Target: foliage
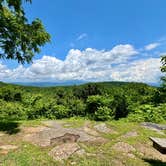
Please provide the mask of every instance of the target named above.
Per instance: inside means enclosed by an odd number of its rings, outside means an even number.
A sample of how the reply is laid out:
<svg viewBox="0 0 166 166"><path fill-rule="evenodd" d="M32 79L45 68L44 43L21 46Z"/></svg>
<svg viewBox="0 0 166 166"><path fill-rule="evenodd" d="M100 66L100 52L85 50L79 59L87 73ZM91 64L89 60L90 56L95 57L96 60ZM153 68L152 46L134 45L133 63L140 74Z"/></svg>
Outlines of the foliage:
<svg viewBox="0 0 166 166"><path fill-rule="evenodd" d="M33 57L36 52L40 52L40 47L44 45L45 43L50 41L50 36L46 31L41 21L38 19L33 20L30 24L25 16L25 13L22 6L22 0L0 0L0 46L1 50L0 54L0 58L9 59L14 59L21 63L25 63L26 62L30 63ZM32 1L30 0L26 0L30 2Z"/></svg>
<svg viewBox="0 0 166 166"><path fill-rule="evenodd" d="M162 86L163 86L164 91L166 91L166 56L162 56L161 61L162 63L161 70L164 74L165 75L161 78L163 82Z"/></svg>
<svg viewBox="0 0 166 166"><path fill-rule="evenodd" d="M115 114L113 110L105 106L102 107L101 105L100 108L99 106L97 110L94 114L94 120L104 121L109 120L113 120L115 116Z"/></svg>
<svg viewBox="0 0 166 166"><path fill-rule="evenodd" d="M165 93L161 92L160 88L151 87L145 84L139 83L118 83L113 82L109 83L92 83L78 86L56 87L39 88L35 87L27 87L15 85L0 83L0 119L38 119L42 118L55 119L59 119L79 116L102 121L116 119L114 120L118 120L122 118L126 118L130 121L142 121L161 122L166 120L166 102Z"/></svg>
<svg viewBox="0 0 166 166"><path fill-rule="evenodd" d="M128 118L130 120L128 121L141 122L145 121L148 122L164 122L166 119L166 104L161 104L158 106L157 107L152 105L144 104L146 105L142 105L137 107L134 106L133 109L132 107Z"/></svg>

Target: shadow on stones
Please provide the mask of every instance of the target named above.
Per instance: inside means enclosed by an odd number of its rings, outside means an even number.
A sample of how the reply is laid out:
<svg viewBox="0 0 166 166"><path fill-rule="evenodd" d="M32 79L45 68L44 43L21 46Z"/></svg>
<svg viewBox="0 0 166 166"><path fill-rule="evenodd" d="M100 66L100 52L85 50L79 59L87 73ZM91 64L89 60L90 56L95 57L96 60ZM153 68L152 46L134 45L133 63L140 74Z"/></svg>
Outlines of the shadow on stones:
<svg viewBox="0 0 166 166"><path fill-rule="evenodd" d="M67 133L65 134L64 135L60 137L52 138L50 141L50 145L52 146L59 145L65 143L72 143L77 142L77 140L81 137L78 135Z"/></svg>
<svg viewBox="0 0 166 166"><path fill-rule="evenodd" d="M166 162L163 162L159 160L151 159L143 159L144 161L148 163L152 166L166 166Z"/></svg>
<svg viewBox="0 0 166 166"><path fill-rule="evenodd" d="M11 134L9 135L16 134L19 132L20 132L19 125L19 123L18 122L6 121L0 121L0 131L2 131L6 133L7 134Z"/></svg>

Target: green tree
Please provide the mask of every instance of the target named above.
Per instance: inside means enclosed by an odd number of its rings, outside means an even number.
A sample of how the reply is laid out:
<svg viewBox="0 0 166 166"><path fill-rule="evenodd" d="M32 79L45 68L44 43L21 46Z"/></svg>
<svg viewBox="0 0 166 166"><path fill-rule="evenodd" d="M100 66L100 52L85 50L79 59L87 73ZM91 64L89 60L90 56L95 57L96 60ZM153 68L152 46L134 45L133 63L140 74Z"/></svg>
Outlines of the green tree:
<svg viewBox="0 0 166 166"><path fill-rule="evenodd" d="M165 74L162 78L163 83L163 87L165 87L166 88L166 56L162 56L161 60L162 64L161 70L164 74L165 72Z"/></svg>
<svg viewBox="0 0 166 166"><path fill-rule="evenodd" d="M8 59L12 59L16 60L20 63L26 63L24 62L30 63L35 53L39 53L40 51L40 47L44 45L45 43L50 41L50 36L46 31L42 23L39 19L35 19L30 24L25 16L25 13L23 7L22 8L23 0L0 0L0 58ZM32 1L30 0L25 0L30 2Z"/></svg>

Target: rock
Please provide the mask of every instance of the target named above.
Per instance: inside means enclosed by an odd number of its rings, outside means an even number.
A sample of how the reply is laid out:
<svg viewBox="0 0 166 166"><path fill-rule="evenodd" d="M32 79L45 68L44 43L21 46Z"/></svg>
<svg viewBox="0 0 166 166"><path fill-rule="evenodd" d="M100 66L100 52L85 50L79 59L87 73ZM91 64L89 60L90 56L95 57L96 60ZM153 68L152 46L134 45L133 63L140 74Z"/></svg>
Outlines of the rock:
<svg viewBox="0 0 166 166"><path fill-rule="evenodd" d="M53 127L48 127L41 131L40 132L32 133L25 134L23 137L23 141L27 141L31 143L39 146L44 147L50 146L51 139L55 139L59 137L63 137L66 133L69 133L75 135L79 135L78 142L95 142L102 143L106 142L106 138L105 140L104 138L91 135L85 132L85 129L81 127L82 128L64 128L61 124L51 121L50 124L48 120L47 125L49 125Z"/></svg>
<svg viewBox="0 0 166 166"><path fill-rule="evenodd" d="M166 139L164 138L160 138L150 137L150 139L153 143L153 147L159 151L164 154L166 154Z"/></svg>
<svg viewBox="0 0 166 166"><path fill-rule="evenodd" d="M135 145L135 147L141 156L148 159L159 160L163 161L161 162L166 162L166 155L162 154L158 151L151 146L153 145L148 145L150 146L143 144L139 143Z"/></svg>
<svg viewBox="0 0 166 166"><path fill-rule="evenodd" d="M116 133L116 132L107 127L108 126L104 123L100 123L102 124L98 124L94 126L95 129L100 132L105 133Z"/></svg>
<svg viewBox="0 0 166 166"><path fill-rule="evenodd" d="M115 159L111 161L112 166L125 166L122 162L116 159Z"/></svg>
<svg viewBox="0 0 166 166"><path fill-rule="evenodd" d="M94 130L90 128L85 126L84 128L83 128L86 133L93 136L99 136L99 133Z"/></svg>
<svg viewBox="0 0 166 166"><path fill-rule="evenodd" d="M74 153L81 156L85 154L86 154L85 150L83 149L81 149L75 152L77 153Z"/></svg>
<svg viewBox="0 0 166 166"><path fill-rule="evenodd" d="M158 132L160 134L165 135L165 133L161 131L166 130L166 125L163 125L149 122L144 122L140 124L142 125L140 126L142 126L148 129Z"/></svg>
<svg viewBox="0 0 166 166"><path fill-rule="evenodd" d="M0 149L5 150L14 150L18 148L18 146L12 145L2 145L1 144Z"/></svg>
<svg viewBox="0 0 166 166"><path fill-rule="evenodd" d="M5 134L4 133L0 133L0 137L4 136Z"/></svg>
<svg viewBox="0 0 166 166"><path fill-rule="evenodd" d="M78 143L67 143L57 146L50 151L49 154L51 156L56 160L61 160L66 159L72 155L74 153L80 149L79 145L76 144Z"/></svg>
<svg viewBox="0 0 166 166"><path fill-rule="evenodd" d="M127 153L127 155L129 158L136 159L135 155L131 153Z"/></svg>
<svg viewBox="0 0 166 166"><path fill-rule="evenodd" d="M80 136L78 135L67 133L66 132L63 136L54 138L51 138L50 143L52 146L57 145L59 145L65 143L73 143L78 141L76 140L78 140Z"/></svg>
<svg viewBox="0 0 166 166"><path fill-rule="evenodd" d="M145 122L141 123L141 125L142 126L154 129L161 130L166 130L166 125L159 124L148 122Z"/></svg>
<svg viewBox="0 0 166 166"><path fill-rule="evenodd" d="M1 150L0 153L2 155L6 155L10 152L7 150Z"/></svg>
<svg viewBox="0 0 166 166"><path fill-rule="evenodd" d="M63 127L62 125L65 123L61 121L49 120L47 121L43 121L42 123L46 126L52 128L54 128L59 129Z"/></svg>
<svg viewBox="0 0 166 166"><path fill-rule="evenodd" d="M122 138L127 138L139 136L138 135L136 131L132 131L130 132L129 132L122 136Z"/></svg>
<svg viewBox="0 0 166 166"><path fill-rule="evenodd" d="M31 134L43 131L44 130L48 129L48 128L43 126L40 126L36 127L23 127L22 130L25 134Z"/></svg>
<svg viewBox="0 0 166 166"><path fill-rule="evenodd" d="M126 143L122 142L119 142L112 146L112 147L114 150L125 153L135 152L136 150L134 147Z"/></svg>

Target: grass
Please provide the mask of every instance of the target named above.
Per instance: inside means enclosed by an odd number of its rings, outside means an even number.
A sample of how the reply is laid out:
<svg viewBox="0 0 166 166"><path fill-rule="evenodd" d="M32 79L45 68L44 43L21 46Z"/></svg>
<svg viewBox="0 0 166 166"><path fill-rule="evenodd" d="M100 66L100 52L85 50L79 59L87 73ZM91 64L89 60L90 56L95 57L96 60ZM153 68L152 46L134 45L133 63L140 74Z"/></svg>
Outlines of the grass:
<svg viewBox="0 0 166 166"><path fill-rule="evenodd" d="M114 121L104 122L112 129L118 133L111 133L103 134L105 133L100 133L101 136L109 140L108 142L104 144L91 143L85 142L87 143L79 143L80 147L85 150L88 155L79 156L75 154L66 160L61 163L53 160L48 154L50 147L46 148L42 148L22 141L19 137L21 127L25 127L38 126L42 124L41 120L36 120L34 121L29 121L7 122L0 122L0 131L6 133L5 136L0 139L0 144L16 144L19 148L15 150L10 152L6 155L0 154L0 165L5 166L50 166L58 165L59 166L63 165L66 166L74 165L81 166L114 166L122 164L128 166L165 166L166 164L165 162L152 158L146 158L146 156L142 157L138 151L134 152L135 158L131 158L126 156L126 154L113 150L112 147L115 143L120 142L125 142L133 146L140 144L143 146L151 146L151 142L149 139L150 136L157 137L166 137L166 136L144 128L137 123L130 123L123 120L118 121ZM64 123L64 127L71 127L76 128L84 126L87 122L91 127L101 122L88 121L88 120L81 118L72 118L70 119L65 119L60 121ZM122 137L127 133L127 132L136 131L139 136L127 138Z"/></svg>
<svg viewBox="0 0 166 166"><path fill-rule="evenodd" d="M53 160L47 153L38 147L34 146L34 145L22 143L19 148L20 149L12 152L11 152L6 156L2 156L0 157L0 161L2 164L2 166L43 166L48 165L52 166L57 165L59 164Z"/></svg>

